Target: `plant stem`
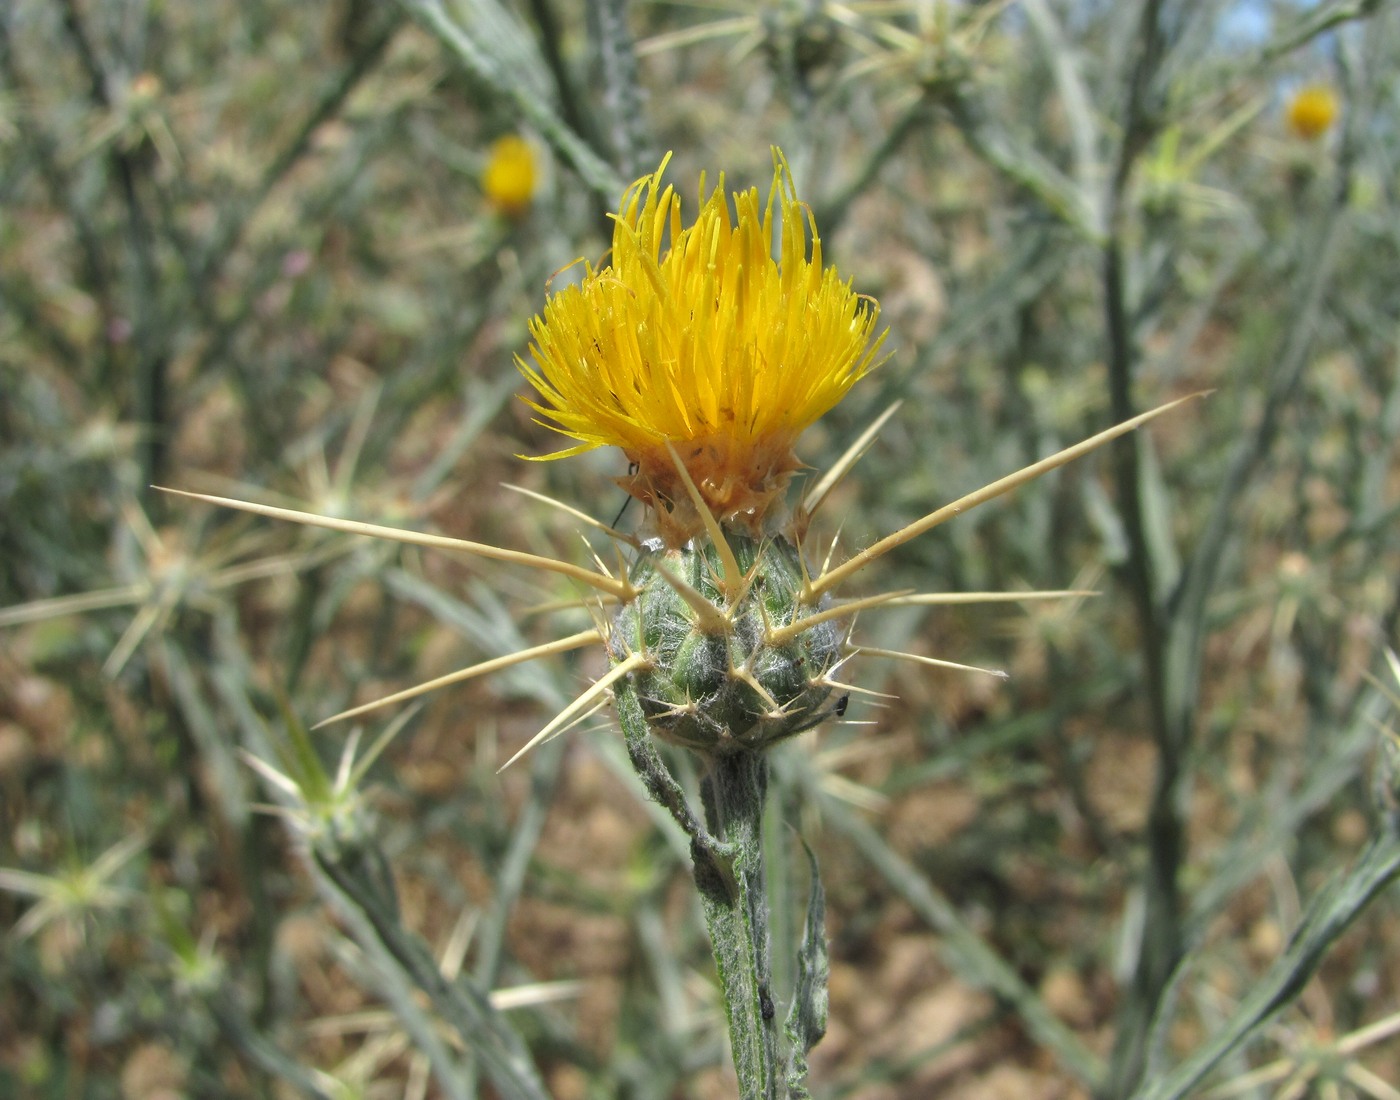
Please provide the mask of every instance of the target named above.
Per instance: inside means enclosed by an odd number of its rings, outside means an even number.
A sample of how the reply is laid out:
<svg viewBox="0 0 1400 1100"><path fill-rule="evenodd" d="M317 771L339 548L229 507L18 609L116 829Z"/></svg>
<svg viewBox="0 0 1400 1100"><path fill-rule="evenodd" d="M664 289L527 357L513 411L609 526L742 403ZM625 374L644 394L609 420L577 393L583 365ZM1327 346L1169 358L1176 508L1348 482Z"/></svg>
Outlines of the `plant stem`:
<svg viewBox="0 0 1400 1100"><path fill-rule="evenodd" d="M735 1065L744 1099L776 1097L779 1066L776 1013L772 998L769 920L762 841L762 812L767 789L767 760L761 753L745 752L716 758L701 788L712 830L734 851L725 873L715 874L716 866L695 865L695 873L725 1002Z"/></svg>
<svg viewBox="0 0 1400 1100"><path fill-rule="evenodd" d="M400 0L403 6L456 57L466 70L511 101L519 116L539 133L573 169L591 190L610 201L623 190L627 182L577 133L558 115L552 105L543 101L528 84L498 62L490 42L478 41L439 0Z"/></svg>
<svg viewBox="0 0 1400 1100"><path fill-rule="evenodd" d="M714 758L702 788L709 828L702 824L686 800L686 795L657 752L631 680L624 677L614 689L616 707L632 764L653 798L666 808L690 837L693 873L700 895L724 1000L741 1100L776 1100L781 1072L776 1014L771 987L770 937L762 842L762 813L767 785L767 761L761 753L742 752Z"/></svg>
<svg viewBox="0 0 1400 1100"><path fill-rule="evenodd" d="M1147 517L1139 439L1117 440L1113 459L1119 506L1130 549L1123 576L1136 604L1143 668L1144 709L1157 754L1156 772L1145 832L1146 865L1143 871L1144 915L1133 972L1124 992L1107 1076L1098 1093L1107 1098L1129 1095L1142 1080L1152 1019L1183 952L1180 873L1186 853L1185 791L1190 778L1188 754L1194 731L1195 699L1187 699L1169 679L1166 658L1173 622L1165 591L1172 581L1163 574L1168 549L1155 543ZM1121 140L1104 207L1107 234L1102 255L1102 278L1111 406L1114 419L1132 415L1134 384L1142 356L1138 341L1138 307L1129 290L1131 208L1128 189L1137 161L1161 128L1161 70L1171 47L1162 0L1143 0L1139 12L1136 54L1127 74Z"/></svg>
<svg viewBox="0 0 1400 1100"><path fill-rule="evenodd" d="M1195 1093L1201 1081L1230 1054L1257 1034L1262 1025L1295 1000L1341 936L1374 900L1400 879L1400 832L1392 815L1350 869L1335 876L1313 899L1286 947L1266 973L1257 979L1230 1019L1181 1064L1165 1076L1140 1084L1132 1100L1179 1100Z"/></svg>
<svg viewBox="0 0 1400 1100"><path fill-rule="evenodd" d="M649 157L644 129L645 113L640 91L634 45L628 25L626 0L596 0L588 6L590 28L597 45L614 163L628 180L643 174L644 163Z"/></svg>

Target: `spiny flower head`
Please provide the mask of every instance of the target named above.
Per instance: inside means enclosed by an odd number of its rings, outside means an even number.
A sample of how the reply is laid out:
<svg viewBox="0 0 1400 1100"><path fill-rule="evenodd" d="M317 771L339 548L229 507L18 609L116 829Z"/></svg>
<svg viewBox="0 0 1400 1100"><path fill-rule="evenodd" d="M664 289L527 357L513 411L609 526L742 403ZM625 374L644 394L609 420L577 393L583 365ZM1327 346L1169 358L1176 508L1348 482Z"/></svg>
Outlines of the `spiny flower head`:
<svg viewBox="0 0 1400 1100"><path fill-rule="evenodd" d="M1290 128L1300 137L1310 140L1316 139L1330 129L1339 114L1340 104L1336 93L1327 85L1313 84L1302 88L1293 97L1287 106L1287 118Z"/></svg>
<svg viewBox="0 0 1400 1100"><path fill-rule="evenodd" d="M553 294L530 326L532 366L518 359L518 367L539 393L539 401L527 400L548 426L579 442L577 446L544 457L557 459L609 444L621 448L636 472L620 481L629 493L654 509L658 530L668 544L678 547L701 528L700 514L685 489L679 462L720 524L756 536L772 525L770 514L798 463L793 447L800 433L832 407L876 364L878 307L823 264L821 243L808 210L798 199L785 161L775 148L773 183L765 204L755 188L735 193L733 212L725 197L723 176L708 198L701 178L699 211L692 225L683 226L680 196L660 181L667 162L628 189L615 216L610 261L600 269L588 264L583 281Z"/></svg>

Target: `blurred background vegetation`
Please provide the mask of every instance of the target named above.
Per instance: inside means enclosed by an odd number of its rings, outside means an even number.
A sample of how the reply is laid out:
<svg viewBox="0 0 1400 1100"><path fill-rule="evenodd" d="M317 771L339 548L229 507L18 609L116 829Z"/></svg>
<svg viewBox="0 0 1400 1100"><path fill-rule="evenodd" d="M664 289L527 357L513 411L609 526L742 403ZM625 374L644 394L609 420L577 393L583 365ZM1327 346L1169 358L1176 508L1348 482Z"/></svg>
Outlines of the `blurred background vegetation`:
<svg viewBox="0 0 1400 1100"><path fill-rule="evenodd" d="M729 1096L723 1019L682 843L636 784L605 715L498 777L494 769L602 669L565 658L458 685L350 733L302 728L349 705L587 625L568 589L501 567L209 509L151 491L165 484L585 560L573 518L498 487L521 484L611 521L623 506L617 453L528 465L558 444L514 398L527 321L576 258L603 259L620 188L675 150L669 178L690 198L701 170L764 187L773 143L785 149L832 261L885 311L891 359L807 436L803 455L820 469L896 398L904 403L819 519L821 554L838 526L847 552L971 489L1164 399L1214 389L1111 453L1098 454L900 549L864 581L873 590L1098 589L1075 601L885 611L860 623L872 644L1009 669L1010 682L856 661L847 678L892 696L783 749L775 763L772 847L792 873L773 883L780 938L799 935L807 868L794 827L823 863L832 949L830 1034L814 1053L813 1095L832 1098L1133 1096L1236 1028L1203 1095L1400 1097L1400 917L1392 891L1397 781L1384 747L1394 718L1400 482L1400 12L1378 1L661 2L9 0L0 11L0 1094L27 1097L469 1096L513 1094L486 1049L428 1019L391 934L361 927L335 870L353 865L459 988L492 993L488 1018L555 1098ZM297 778L293 792L265 781L248 757Z"/></svg>

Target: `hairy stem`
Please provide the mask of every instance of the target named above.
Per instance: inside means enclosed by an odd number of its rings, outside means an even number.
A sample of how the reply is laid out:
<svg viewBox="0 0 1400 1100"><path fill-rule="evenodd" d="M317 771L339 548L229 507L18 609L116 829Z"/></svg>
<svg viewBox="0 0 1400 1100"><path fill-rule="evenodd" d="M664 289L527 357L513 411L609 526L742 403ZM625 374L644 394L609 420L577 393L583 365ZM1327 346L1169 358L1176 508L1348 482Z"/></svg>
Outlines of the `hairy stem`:
<svg viewBox="0 0 1400 1100"><path fill-rule="evenodd" d="M744 1099L776 1097L779 1071L778 1030L772 992L769 921L762 839L762 813L767 787L767 761L761 753L746 752L716 758L702 786L713 830L734 850L728 867L695 865L695 874L724 996L735 1065Z"/></svg>
<svg viewBox="0 0 1400 1100"><path fill-rule="evenodd" d="M701 789L710 828L703 826L654 746L634 687L626 677L615 687L615 702L631 760L651 796L666 808L690 837L693 869L724 999L741 1100L777 1100L781 1066L776 1013L771 986L770 939L762 840L762 813L767 784L767 761L761 753L743 752L715 759Z"/></svg>

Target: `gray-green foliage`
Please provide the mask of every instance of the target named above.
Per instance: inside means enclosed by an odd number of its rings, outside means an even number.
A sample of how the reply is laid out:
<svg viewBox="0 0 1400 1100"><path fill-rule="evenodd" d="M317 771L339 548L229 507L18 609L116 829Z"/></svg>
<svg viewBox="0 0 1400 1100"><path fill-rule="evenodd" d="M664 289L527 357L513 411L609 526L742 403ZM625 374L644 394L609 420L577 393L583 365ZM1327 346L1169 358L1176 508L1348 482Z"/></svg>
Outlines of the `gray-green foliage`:
<svg viewBox="0 0 1400 1100"><path fill-rule="evenodd" d="M976 1066L952 1082L938 1059L964 1042L990 1065L1119 1098L1184 1096L1213 1079L1357 1089L1396 1065L1364 1027L1395 1009L1394 818L1372 795L1372 759L1397 693L1379 654L1397 638L1397 512L1400 22L1384 0L1257 5L1258 34L1240 32L1225 0L844 5L775 0L748 11L609 0L585 18L549 0L170 4L19 0L0 5L0 926L0 1093L107 1097L158 1086L157 1063L190 1095L360 1095L386 1087L510 1095L693 1096L727 1056L702 914L743 965L723 963L752 1034L738 1054L794 1096L978 1086ZM509 403L525 320L577 256L603 256L607 210L628 178L670 147L680 191L701 167L765 179L772 141L784 147L832 260L883 307L896 353L803 443L818 464L898 397L905 403L815 525L807 553L842 527L836 559L946 501L1169 396L1209 387L1215 395L1120 448L961 518L883 560L880 589L1099 588L1067 610L903 609L880 618L878 644L1010 668L999 691L855 661L840 676L911 701L797 738L727 790L647 739L636 690L618 692L625 732L570 733L498 780L494 766L602 670L568 659L453 688L419 712L371 726L368 755L305 725L383 690L588 627L568 588L541 590L503 568L468 578L420 552L213 513L151 495L156 479L520 547L581 558L570 524L533 507L502 508L491 485L511 476L609 520L621 504L614 458L524 467L510 456L549 447ZM990 995L949 1034L870 1055L905 1005L875 981L883 951L913 927L934 941L941 983ZM476 185L491 137L525 124L547 164L533 213L517 223L489 211ZM1319 141L1289 134L1281 108L1305 79L1332 85L1343 113ZM1294 1005L1305 979L1331 998L1331 1038ZM586 824L611 810L632 830L595 851ZM1069 1009L1045 990L1068 971L1086 993ZM587 969L600 940L623 945L608 976ZM675 900L700 860L701 906ZM962 799L976 806L951 827L935 812ZM1290 934L1260 958L1270 925Z"/></svg>

